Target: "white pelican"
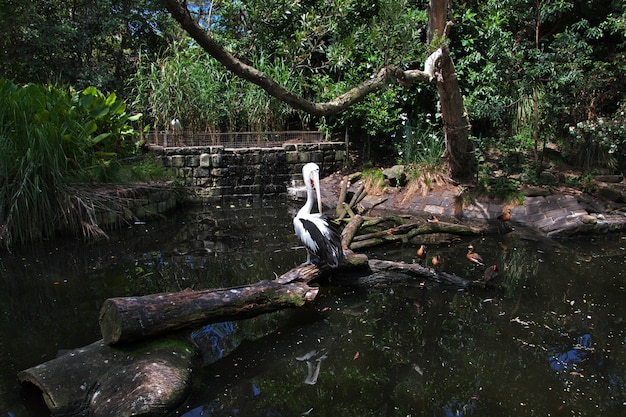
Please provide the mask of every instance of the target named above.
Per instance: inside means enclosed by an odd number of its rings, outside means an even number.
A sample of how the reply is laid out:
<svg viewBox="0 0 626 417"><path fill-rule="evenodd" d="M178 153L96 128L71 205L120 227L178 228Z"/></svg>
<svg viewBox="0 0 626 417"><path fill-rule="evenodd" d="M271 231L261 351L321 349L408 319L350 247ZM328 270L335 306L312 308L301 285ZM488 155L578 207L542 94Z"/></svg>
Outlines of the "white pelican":
<svg viewBox="0 0 626 417"><path fill-rule="evenodd" d="M307 250L307 263L311 263L311 252L331 267L336 267L343 257L340 234L337 228L331 223L326 218L322 213L322 208L319 179L319 168L317 164L313 163L308 163L303 167L302 171L307 193L307 199L305 204L298 212L293 221L296 235L300 238ZM315 188L318 206L318 213L311 213L313 205L314 195L313 189Z"/></svg>

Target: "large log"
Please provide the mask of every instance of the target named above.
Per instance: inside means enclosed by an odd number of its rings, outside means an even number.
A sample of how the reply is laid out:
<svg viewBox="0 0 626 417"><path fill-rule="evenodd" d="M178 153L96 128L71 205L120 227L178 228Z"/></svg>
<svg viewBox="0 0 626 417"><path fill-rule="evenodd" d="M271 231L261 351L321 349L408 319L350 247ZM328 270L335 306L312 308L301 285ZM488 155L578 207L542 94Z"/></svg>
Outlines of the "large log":
<svg viewBox="0 0 626 417"><path fill-rule="evenodd" d="M296 282L284 284L272 281L263 281L243 287L197 291L187 290L175 293L157 294L140 297L119 297L106 300L100 311L100 327L104 342L108 344L127 342L188 327L195 327L214 322L248 318L281 309L301 306L315 298L318 290L303 283Z"/></svg>
<svg viewBox="0 0 626 417"><path fill-rule="evenodd" d="M88 415L92 417L120 417L162 414L176 407L185 397L188 391L195 352L190 340L169 338L171 339L158 339L130 347L118 348L108 346L101 340L84 347L67 352L57 358L18 373L18 380L22 383L28 383L38 388L52 416Z"/></svg>

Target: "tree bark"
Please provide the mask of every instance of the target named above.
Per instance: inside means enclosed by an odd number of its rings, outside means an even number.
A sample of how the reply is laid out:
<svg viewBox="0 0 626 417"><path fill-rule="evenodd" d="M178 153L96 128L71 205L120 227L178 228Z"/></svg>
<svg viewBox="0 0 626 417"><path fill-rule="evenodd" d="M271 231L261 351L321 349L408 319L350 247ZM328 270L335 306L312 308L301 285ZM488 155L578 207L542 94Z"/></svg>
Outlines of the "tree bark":
<svg viewBox="0 0 626 417"><path fill-rule="evenodd" d="M53 416L69 416L88 415L92 417L111 417L142 416L162 414L176 407L185 397L188 390L193 366L194 350L190 340L169 338L155 340L122 349L108 346L101 340L84 347L70 351L52 360L18 373L18 380L22 383L29 383L40 390L45 403Z"/></svg>
<svg viewBox="0 0 626 417"><path fill-rule="evenodd" d="M290 307L299 307L314 299L318 290L303 283L290 283L284 284L268 281L262 281L258 283L243 287L197 291L187 290L175 293L157 294L140 297L119 297L106 300L100 311L100 326L104 342L108 344L124 343L188 327L198 327L205 324L236 319L243 319Z"/></svg>
<svg viewBox="0 0 626 417"><path fill-rule="evenodd" d="M448 0L431 0L429 6L428 17L427 44L431 44L435 38L445 36L445 32Z"/></svg>
<svg viewBox="0 0 626 417"><path fill-rule="evenodd" d="M450 177L458 181L465 181L470 180L474 172L474 158L469 140L470 126L469 118L465 110L453 62L446 45L441 47L442 53L437 66L437 87L439 92L441 111L446 142L446 151L450 173Z"/></svg>

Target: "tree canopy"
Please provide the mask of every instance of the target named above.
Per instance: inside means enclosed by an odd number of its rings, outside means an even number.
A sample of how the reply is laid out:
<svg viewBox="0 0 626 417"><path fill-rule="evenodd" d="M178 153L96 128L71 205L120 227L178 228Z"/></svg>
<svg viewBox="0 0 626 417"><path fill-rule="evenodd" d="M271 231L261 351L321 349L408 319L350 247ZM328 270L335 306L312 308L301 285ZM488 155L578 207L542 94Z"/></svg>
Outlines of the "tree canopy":
<svg viewBox="0 0 626 417"><path fill-rule="evenodd" d="M0 0L0 18L3 22L0 44L0 71L18 83L60 81L84 88L92 84L104 91L118 91L158 129L171 117L178 116L190 127L201 130L253 130L318 127L341 137L347 132L363 155L386 154L412 163L409 142L442 128L435 83L419 82L406 89L401 75L417 74L420 81L425 60L438 45L438 34L428 33L428 1L363 2L352 0L191 1L117 0L76 2L43 0L12 1ZM541 167L542 149L548 143L557 143L572 161L587 169L623 167L626 155L624 134L626 17L624 0L575 2L561 0L449 1L448 18L453 24L446 40L469 116L480 173L484 152L496 142L502 150L528 151L537 167ZM197 47L161 4L188 8L193 29L240 62L234 69L245 78L259 70L257 80L281 92L278 97L270 97L256 86L243 82ZM356 86L365 86L354 100L350 94ZM284 100L300 110L286 106Z"/></svg>

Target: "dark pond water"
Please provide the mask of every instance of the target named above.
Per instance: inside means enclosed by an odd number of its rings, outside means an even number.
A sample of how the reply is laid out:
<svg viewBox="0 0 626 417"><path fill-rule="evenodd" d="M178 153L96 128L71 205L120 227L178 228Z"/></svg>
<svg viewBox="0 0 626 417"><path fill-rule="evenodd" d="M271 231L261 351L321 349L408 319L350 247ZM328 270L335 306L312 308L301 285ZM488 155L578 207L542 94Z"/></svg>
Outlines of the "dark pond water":
<svg viewBox="0 0 626 417"><path fill-rule="evenodd" d="M471 270L464 256L468 242L501 269L497 288L464 293L416 282L364 289L323 287L313 306L285 311L245 321L214 325L197 334L212 341L206 355L207 365L195 374L191 397L172 416L521 416L618 416L626 412L626 249L626 240L618 234L598 239L579 239L552 245L493 237L456 240L443 244L428 244L430 253L440 253L446 258L445 271L476 278L482 271ZM135 225L99 244L65 241L48 242L32 249L0 253L0 309L0 416L29 417L46 415L30 393L18 387L16 372L54 358L59 351L84 346L100 338L97 316L105 298L184 289L234 286L271 278L296 266L306 258L292 230L291 218L296 208L278 201L264 207L190 208L161 221ZM391 245L367 253L371 257L413 262L415 245Z"/></svg>

